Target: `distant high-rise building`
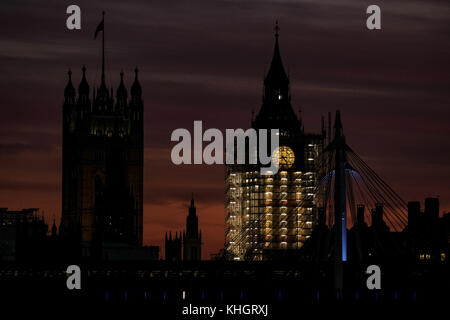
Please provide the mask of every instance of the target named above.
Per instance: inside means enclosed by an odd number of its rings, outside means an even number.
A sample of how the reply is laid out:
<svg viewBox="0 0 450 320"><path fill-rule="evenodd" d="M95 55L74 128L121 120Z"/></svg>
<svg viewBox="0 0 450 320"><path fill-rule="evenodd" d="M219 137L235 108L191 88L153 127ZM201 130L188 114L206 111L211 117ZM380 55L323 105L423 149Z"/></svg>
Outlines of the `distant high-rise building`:
<svg viewBox="0 0 450 320"><path fill-rule="evenodd" d="M60 232L63 239L69 239L81 244L83 257L102 256L102 248L125 244L133 246L141 246L143 233L143 113L142 91L138 78L138 69L135 70L135 77L129 96L124 84L123 71L120 75L120 82L114 99L113 89L106 86L104 67L102 65L102 76L100 86L91 93L86 77L86 68L82 67L82 79L78 87L78 96L72 82L72 74L70 70L68 82L64 93L65 99L63 107L63 161L62 184L62 216Z"/></svg>
<svg viewBox="0 0 450 320"><path fill-rule="evenodd" d="M198 218L196 214L196 208L194 204L194 198L192 197L190 206L188 212L189 212L186 221L186 229L183 233L183 260L201 260L201 232L198 231Z"/></svg>
<svg viewBox="0 0 450 320"><path fill-rule="evenodd" d="M279 129L279 148L273 151L272 156L278 164L279 172L272 175L260 175L260 165L228 165L226 173L226 208L227 212L226 254L232 260L262 260L265 252L271 257L275 250L299 249L311 234L315 223L316 211L316 199L315 188L317 181L316 163L322 151L325 137L323 125L321 134L309 134L304 132L301 119L296 116L291 104L290 80L284 69L279 48L278 24L276 27L274 52L270 68L264 80L264 92L261 109L252 123L253 129Z"/></svg>

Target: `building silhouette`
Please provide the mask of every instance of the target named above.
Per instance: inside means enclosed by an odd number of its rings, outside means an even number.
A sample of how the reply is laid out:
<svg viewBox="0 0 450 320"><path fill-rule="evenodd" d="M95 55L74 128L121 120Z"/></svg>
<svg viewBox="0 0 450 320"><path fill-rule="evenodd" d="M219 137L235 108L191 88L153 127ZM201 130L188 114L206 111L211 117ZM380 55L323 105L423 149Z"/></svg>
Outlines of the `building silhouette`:
<svg viewBox="0 0 450 320"><path fill-rule="evenodd" d="M348 231L348 262L363 266L371 264L384 262L395 263L401 262L410 265L415 265L419 263L427 263L431 264L442 263L448 263L448 257L450 253L450 212L439 218L439 200L435 198L425 198L425 210L421 211L420 202L416 201L408 201L408 225L401 231L391 231L386 222L385 205L377 204L375 208L367 208L363 205L357 205L357 215L355 223ZM333 258L333 254L335 247L335 228L330 228L326 225L324 208L319 208L319 221L312 234L301 250L299 255L290 258L297 260L305 260L317 262L326 262ZM370 215L364 214L370 210Z"/></svg>
<svg viewBox="0 0 450 320"><path fill-rule="evenodd" d="M30 208L19 210L8 210L8 208L0 208L0 261L29 261L46 258L45 253L53 243L47 236L48 226L39 212L39 208Z"/></svg>
<svg viewBox="0 0 450 320"><path fill-rule="evenodd" d="M226 256L232 260L262 260L264 255L272 255L287 249L300 249L314 228L316 215L314 186L317 182L316 162L322 152L325 136L323 125L321 134L309 134L304 132L302 121L294 112L291 103L290 80L284 69L279 48L279 29L277 24L275 28L275 45L272 61L268 72L264 80L264 92L260 111L252 121L252 129L279 129L279 148L273 151L268 149L278 166L278 174L260 175L260 165L228 165L226 173L226 208L227 212L226 223Z"/></svg>
<svg viewBox="0 0 450 320"><path fill-rule="evenodd" d="M186 220L186 229L181 233L176 232L174 237L172 239L172 232L165 233L165 260L170 261L196 261L201 260L201 256L202 236L201 231L198 230L198 217L196 214L196 209L193 196L192 196Z"/></svg>
<svg viewBox="0 0 450 320"><path fill-rule="evenodd" d="M170 261L181 261L182 259L182 240L181 233L176 232L174 238L172 238L172 234L170 231L169 234L165 233L165 260Z"/></svg>
<svg viewBox="0 0 450 320"><path fill-rule="evenodd" d="M72 83L72 73L69 69L69 78L64 92L63 119L62 219L60 229L62 239L73 244L75 252L79 243L82 257L102 257L108 249L125 245L142 246L143 218L143 110L142 90L138 78L138 70L135 68L135 77L129 96L123 80L123 71L120 75L120 83L114 95L113 89L106 86L104 70L103 66L100 86L91 92L86 76L86 68L82 67L82 77L77 93Z"/></svg>
<svg viewBox="0 0 450 320"><path fill-rule="evenodd" d="M421 210L420 202L416 201L412 201L408 202L408 224L402 233L405 238L406 244L408 248L408 252L411 259L418 261L428 261L435 262L448 260L450 252L450 213L444 214L443 217L439 217L439 198L426 198L424 201L424 211Z"/></svg>
<svg viewBox="0 0 450 320"><path fill-rule="evenodd" d="M280 170L277 174L266 176L259 175L259 166L231 166L227 168L227 241L224 253L217 256L237 260L272 260L265 263L216 261L178 264L182 260L200 260L202 247L194 198L190 204L184 233L165 234L166 260L176 262L147 261L111 263L89 262L83 265L83 272L88 274L82 294L74 294L63 285L67 279L66 263L53 264L50 258L60 259L63 252L78 248L85 257L99 257L111 260L153 260L159 256L158 247L142 247L142 174L143 104L136 70L130 98L123 82L123 73L116 94L106 87L103 70L101 85L91 96L85 70L77 94L72 82L71 73L65 90L63 152L63 215L59 234L54 220L50 234L43 218L36 215L37 209L14 211L0 208L0 260L28 260L27 263L2 263L0 267L0 297L5 304L11 301L57 302L62 301L112 303L137 302L179 312L180 301L198 304L234 303L238 301L270 301L276 310L285 310L287 317L298 312L298 301L310 301L325 306L330 301L335 308L336 292L331 284L336 275L332 252L336 250L336 227L327 226L326 206L317 206L315 188L318 184L317 162L327 134L308 134L304 132L302 122L294 113L290 102L289 79L281 62L277 29L272 63L264 83L263 105L257 117L252 120L252 128L280 128L280 147L274 153ZM386 302L414 304L441 301L448 302L448 268L450 249L450 212L439 218L439 198L426 198L423 211L420 202L408 202L408 225L401 231L390 231L388 224L389 202L365 206L356 201L350 203L356 210L356 221L348 231L348 260L345 265L345 299L355 306L379 305ZM383 266L383 290L367 290L365 267L371 263ZM347 165L346 171L358 169ZM338 130L343 130L339 120ZM281 257L287 261L276 261Z"/></svg>
<svg viewBox="0 0 450 320"><path fill-rule="evenodd" d="M192 260L201 260L201 243L202 237L201 232L198 231L198 218L196 214L196 208L194 204L194 198L192 197L190 206L188 211L188 215L186 219L186 229L183 233L183 260L187 261Z"/></svg>

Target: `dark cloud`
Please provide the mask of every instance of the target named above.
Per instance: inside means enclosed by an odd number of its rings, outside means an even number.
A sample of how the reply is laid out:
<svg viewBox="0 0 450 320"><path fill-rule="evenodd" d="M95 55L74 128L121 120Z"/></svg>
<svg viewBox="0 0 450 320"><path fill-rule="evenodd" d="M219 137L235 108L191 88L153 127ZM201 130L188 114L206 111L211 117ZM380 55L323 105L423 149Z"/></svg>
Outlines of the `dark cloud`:
<svg viewBox="0 0 450 320"><path fill-rule="evenodd" d="M28 144L20 143L11 143L9 144L0 144L0 154L4 154L2 155L7 156L15 155L19 153L32 151L39 152L43 151L47 151L51 150L47 146L43 147Z"/></svg>

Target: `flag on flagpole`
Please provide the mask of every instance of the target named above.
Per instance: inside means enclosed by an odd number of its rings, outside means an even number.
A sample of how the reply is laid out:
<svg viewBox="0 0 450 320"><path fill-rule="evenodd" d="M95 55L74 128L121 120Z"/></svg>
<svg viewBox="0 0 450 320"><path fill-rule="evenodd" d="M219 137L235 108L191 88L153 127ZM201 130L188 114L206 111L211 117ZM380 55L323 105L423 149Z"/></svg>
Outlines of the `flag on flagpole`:
<svg viewBox="0 0 450 320"><path fill-rule="evenodd" d="M104 30L104 17L97 27L95 32L94 39L96 39L99 32Z"/></svg>

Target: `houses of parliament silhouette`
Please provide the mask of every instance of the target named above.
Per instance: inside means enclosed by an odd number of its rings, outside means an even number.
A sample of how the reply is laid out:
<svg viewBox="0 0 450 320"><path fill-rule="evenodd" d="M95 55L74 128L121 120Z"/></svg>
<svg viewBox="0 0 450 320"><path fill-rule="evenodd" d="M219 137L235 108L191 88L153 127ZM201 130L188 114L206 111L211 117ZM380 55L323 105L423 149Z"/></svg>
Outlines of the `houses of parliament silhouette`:
<svg viewBox="0 0 450 320"><path fill-rule="evenodd" d="M102 33L102 59L100 84L92 90L87 80L87 69L83 65L80 84L75 88L70 69L64 92L64 102L62 108L63 125L62 216L58 238L60 245L68 256L90 259L147 259L149 251L152 259L159 259L158 247L143 248L143 166L144 106L137 68L133 82L128 92L121 71L119 85L115 91L106 85L105 70L104 19L96 30ZM327 131L322 117L322 132L317 134L305 133L302 120L295 115L291 103L290 80L284 69L279 46L279 28L277 23L275 27L275 44L270 68L264 80L264 91L261 109L252 123L254 129L280 128L280 147L275 151L279 168L278 174L261 177L257 166L246 165L228 166L226 170L226 239L223 254L227 260L271 260L282 254L300 251L313 234L314 228L323 226L324 217L319 215L332 211L329 204L320 201L320 195L316 187L323 174L320 167L321 158L327 144L332 145L330 116ZM193 198L187 219L186 234L166 234L165 246L166 260L201 260L201 235L198 231L198 220ZM342 124L337 116L335 126L336 132L342 132ZM380 211L380 203L374 203L366 208ZM364 215L359 208L357 221L364 221ZM56 224L52 228L52 237L56 236ZM404 228L406 217L400 217ZM380 219L397 218L390 215Z"/></svg>
<svg viewBox="0 0 450 320"><path fill-rule="evenodd" d="M103 256L108 248L126 245L138 247L142 246L143 226L143 160L144 106L142 98L142 89L138 79L138 68L135 69L135 77L129 95L123 80L123 72L120 73L120 83L114 95L113 89L106 86L105 76L104 19L95 32L102 31L102 69L100 86L93 90L91 95L90 87L86 79L86 67L82 67L82 79L78 87L78 95L72 83L72 71L68 72L69 78L64 92L63 119L63 158L62 181L62 216L60 228L60 237L68 243L81 243L81 257Z"/></svg>
<svg viewBox="0 0 450 320"><path fill-rule="evenodd" d="M138 69L135 70L135 79L130 91L129 100L122 73L120 83L115 94L112 89L106 87L104 65L103 66L100 86L90 96L90 88L86 78L86 67L82 68L82 79L78 87L78 96L72 82L72 74L69 69L69 79L64 93L65 99L63 107L63 151L62 194L62 218L60 228L60 234L63 239L76 242L81 241L82 247L82 256L100 255L105 244L127 244L135 246L142 246L143 192L143 111L142 90L138 80Z"/></svg>
<svg viewBox="0 0 450 320"><path fill-rule="evenodd" d="M115 92L105 84L104 41L102 47L102 69L100 85L91 91L84 66L77 91L74 86L71 71L64 91L63 118L63 174L62 217L58 236L55 221L48 237L48 227L43 220L34 218L37 208L13 212L0 207L0 260L17 260L0 266L0 297L11 299L38 299L58 301L68 298L83 301L123 301L154 302L152 306L162 306L173 312L181 303L244 303L268 301L289 311L298 312L298 302L335 301L333 255L337 257L336 243L348 229L343 222L341 234L332 228L333 197L326 196L332 194L332 175L368 174L379 184L383 183L345 143L339 111L335 121L335 138L331 140L331 119L326 133L322 119L322 132L318 134L305 134L301 120L296 117L290 102L289 80L282 66L278 43L278 28L276 28L275 48L271 66L265 80L263 104L257 117L252 122L252 128L280 128L280 147L275 153L281 169L277 175L261 177L255 167L239 166L226 168L226 190L227 226L224 250L211 261L201 261L202 235L193 197L189 206L185 233L165 234L166 261L159 261L159 247L143 247L143 168L144 106L137 68L131 88L127 90L121 72L119 85ZM397 300L400 291L403 301L430 300L442 298L432 285L445 284L450 252L450 213L439 218L439 199L427 197L423 211L418 202L401 203L406 209L401 215L392 214L390 201L384 206L374 202L366 207L359 204L356 193L347 192L356 196L353 200L354 214L348 209L355 221L348 233L349 245L342 291L347 299L379 301L380 294L367 291L365 268L368 263L383 263L383 297L384 301ZM77 296L65 288L67 262L78 263L81 258L89 287ZM331 166L336 158L346 160L341 169L335 167L324 176L317 168L324 153L333 155L326 164ZM383 186L397 202L401 202L391 190ZM319 183L327 191L322 193L315 188ZM347 157L336 156L336 151L344 151ZM404 229L392 231L398 224ZM108 263L112 260L123 260L118 263ZM44 296L39 288L48 290Z"/></svg>

